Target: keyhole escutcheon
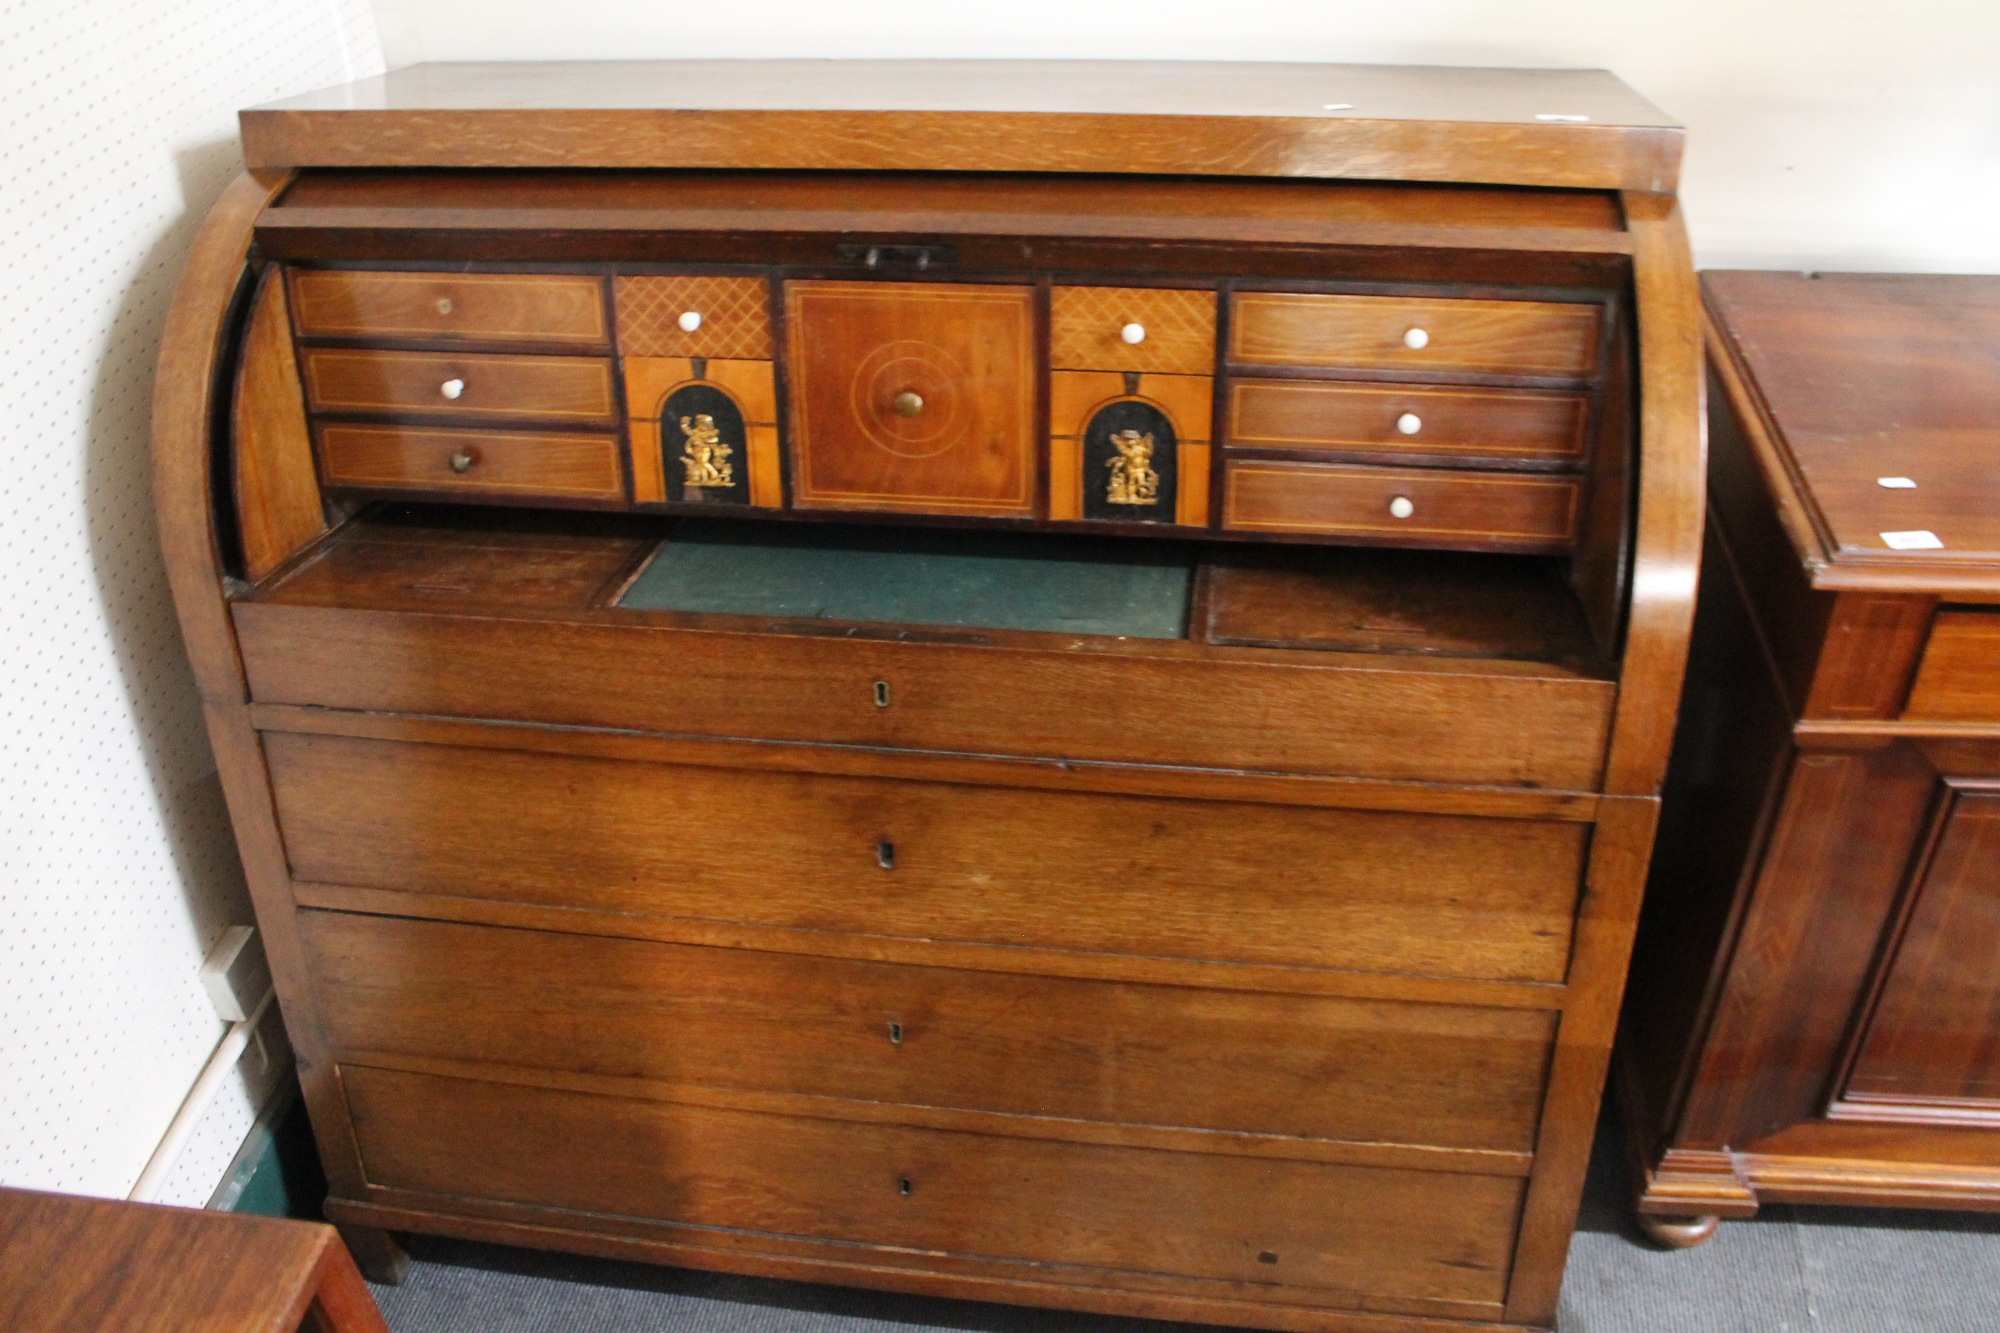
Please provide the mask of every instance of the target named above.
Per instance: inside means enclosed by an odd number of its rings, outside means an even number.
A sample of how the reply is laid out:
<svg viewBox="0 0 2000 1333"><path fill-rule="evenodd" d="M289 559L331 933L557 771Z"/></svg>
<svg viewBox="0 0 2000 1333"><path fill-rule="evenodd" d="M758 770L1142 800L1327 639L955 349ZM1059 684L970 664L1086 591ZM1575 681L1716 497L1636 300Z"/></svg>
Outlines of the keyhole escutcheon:
<svg viewBox="0 0 2000 1333"><path fill-rule="evenodd" d="M888 1032L891 1043L898 1045L902 1044L904 1036L903 1025L899 1022L892 1021L888 1025Z"/></svg>
<svg viewBox="0 0 2000 1333"><path fill-rule="evenodd" d="M876 846L876 853L878 865L885 870L893 870L895 865L895 847L893 842L885 840L879 840Z"/></svg>
<svg viewBox="0 0 2000 1333"><path fill-rule="evenodd" d="M886 708L889 704L889 682L877 680L873 685L873 697L875 705L879 708Z"/></svg>

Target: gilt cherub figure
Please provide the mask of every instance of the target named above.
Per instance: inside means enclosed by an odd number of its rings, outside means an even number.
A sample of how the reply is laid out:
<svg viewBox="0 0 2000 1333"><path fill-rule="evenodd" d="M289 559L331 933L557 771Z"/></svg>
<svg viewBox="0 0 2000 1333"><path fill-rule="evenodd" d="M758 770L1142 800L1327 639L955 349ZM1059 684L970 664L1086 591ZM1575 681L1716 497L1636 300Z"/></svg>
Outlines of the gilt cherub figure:
<svg viewBox="0 0 2000 1333"><path fill-rule="evenodd" d="M1155 447L1153 436L1129 428L1112 433L1110 441L1119 454L1106 462L1111 471L1107 499L1107 503L1127 505L1155 505L1158 501L1159 476L1150 466Z"/></svg>
<svg viewBox="0 0 2000 1333"><path fill-rule="evenodd" d="M729 487L732 483L732 465L727 462L733 451L722 439L711 415L699 414L691 418L680 417L680 428L685 438L682 461L685 469L684 485L691 487Z"/></svg>

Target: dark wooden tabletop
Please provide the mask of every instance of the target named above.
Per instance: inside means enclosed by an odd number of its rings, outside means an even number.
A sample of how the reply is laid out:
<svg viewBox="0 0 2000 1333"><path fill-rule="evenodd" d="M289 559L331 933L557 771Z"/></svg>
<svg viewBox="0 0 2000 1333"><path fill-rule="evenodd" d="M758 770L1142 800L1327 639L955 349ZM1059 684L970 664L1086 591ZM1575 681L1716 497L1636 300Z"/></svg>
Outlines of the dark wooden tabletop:
<svg viewBox="0 0 2000 1333"><path fill-rule="evenodd" d="M387 1333L334 1228L322 1224L0 1188L0 1329L15 1333L295 1333L311 1309L317 1316L313 1328Z"/></svg>
<svg viewBox="0 0 2000 1333"><path fill-rule="evenodd" d="M1740 391L1771 449L1760 461L1766 466L1790 534L1817 587L1875 586L1913 591L2000 591L2000 276L1900 275L1719 271L1702 275L1711 339L1726 390Z"/></svg>

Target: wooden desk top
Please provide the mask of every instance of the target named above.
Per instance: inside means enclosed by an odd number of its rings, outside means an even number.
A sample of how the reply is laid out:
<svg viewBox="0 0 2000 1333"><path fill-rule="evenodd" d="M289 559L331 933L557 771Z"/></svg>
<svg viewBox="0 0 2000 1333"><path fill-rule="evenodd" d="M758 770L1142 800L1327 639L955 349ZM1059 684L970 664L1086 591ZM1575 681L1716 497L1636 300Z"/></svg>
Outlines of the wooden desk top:
<svg viewBox="0 0 2000 1333"><path fill-rule="evenodd" d="M323 1318L317 1327L364 1333L387 1333L334 1228L323 1224L0 1188L0 1329L22 1333L295 1333L311 1307Z"/></svg>
<svg viewBox="0 0 2000 1333"><path fill-rule="evenodd" d="M1388 179L1673 192L1683 137L1676 124L1606 71L1185 62L721 60L676 62L425 64L251 109L240 116L246 162L253 170L301 167L525 167L830 169L1096 172Z"/></svg>
<svg viewBox="0 0 2000 1333"><path fill-rule="evenodd" d="M1710 344L1722 381L1779 505L1788 533L1818 588L1857 588L1988 596L2000 592L2000 277L1789 273L1733 271L1702 275ZM1933 548L1896 549L1882 534L1929 533L1942 545ZM1882 479L1915 483L1884 487Z"/></svg>

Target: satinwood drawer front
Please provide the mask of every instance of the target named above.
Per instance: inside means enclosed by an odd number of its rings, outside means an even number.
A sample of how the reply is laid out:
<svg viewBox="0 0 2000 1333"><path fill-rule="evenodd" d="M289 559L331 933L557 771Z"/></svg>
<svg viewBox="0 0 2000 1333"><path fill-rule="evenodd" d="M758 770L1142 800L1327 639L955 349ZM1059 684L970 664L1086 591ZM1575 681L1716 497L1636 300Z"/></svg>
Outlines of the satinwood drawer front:
<svg viewBox="0 0 2000 1333"><path fill-rule="evenodd" d="M316 428L322 469L328 487L433 491L469 495L538 497L614 501L623 497L617 437L611 434L539 433L326 423Z"/></svg>
<svg viewBox="0 0 2000 1333"><path fill-rule="evenodd" d="M1524 390L1494 390L1238 378L1230 382L1229 445L1244 447L1403 454L1580 464L1585 453L1588 400L1583 394Z"/></svg>
<svg viewBox="0 0 2000 1333"><path fill-rule="evenodd" d="M1232 530L1334 534L1367 539L1500 550L1558 552L1566 550L1575 537L1581 483L1574 477L1322 464L1233 458L1226 463L1224 527Z"/></svg>
<svg viewBox="0 0 2000 1333"><path fill-rule="evenodd" d="M271 732L265 740L283 835L295 876L303 881L782 928L1106 953L1550 982L1564 977L1587 828L1576 824L1068 793L744 770L700 769L572 756Z"/></svg>
<svg viewBox="0 0 2000 1333"><path fill-rule="evenodd" d="M312 911L299 916L324 1019L338 1058L367 1061L369 1052L782 1093L1033 1116L1325 1139L1531 1153L1554 1022L1552 1012L1223 991L1030 976Z"/></svg>
<svg viewBox="0 0 2000 1333"><path fill-rule="evenodd" d="M1525 1182L1516 1178L1073 1143L768 1113L348 1064L340 1069L369 1185L386 1189L510 1202L900 1250L869 1256L874 1262L922 1265L943 1253L1035 1262L1040 1281L1101 1282L1127 1273L1209 1279L1261 1300L1361 1304L1371 1297L1437 1302L1498 1302L1502 1297Z"/></svg>
<svg viewBox="0 0 2000 1333"><path fill-rule="evenodd" d="M602 280L592 275L491 274L294 270L290 274L291 309L302 336L435 341L453 340L605 346L609 342Z"/></svg>
<svg viewBox="0 0 2000 1333"><path fill-rule="evenodd" d="M1037 503L1034 289L1025 286L800 281L785 284L792 416L792 497L795 507L1033 517Z"/></svg>
<svg viewBox="0 0 2000 1333"><path fill-rule="evenodd" d="M529 417L561 420L608 421L615 415L611 363L604 358L493 355L351 349L306 348L300 357L309 405L314 411L397 414L419 413L468 418Z"/></svg>
<svg viewBox="0 0 2000 1333"><path fill-rule="evenodd" d="M1905 709L1906 717L1960 721L2000 721L2000 609L1964 607L1939 611L1933 619L1930 636Z"/></svg>
<svg viewBox="0 0 2000 1333"><path fill-rule="evenodd" d="M1056 370L1131 372L1209 376L1214 370L1217 296L1213 291L1169 289L1057 286L1051 292L1049 365Z"/></svg>
<svg viewBox="0 0 2000 1333"><path fill-rule="evenodd" d="M1236 294L1232 299L1228 359L1233 364L1565 377L1590 374L1596 370L1601 310L1596 304L1256 292Z"/></svg>

